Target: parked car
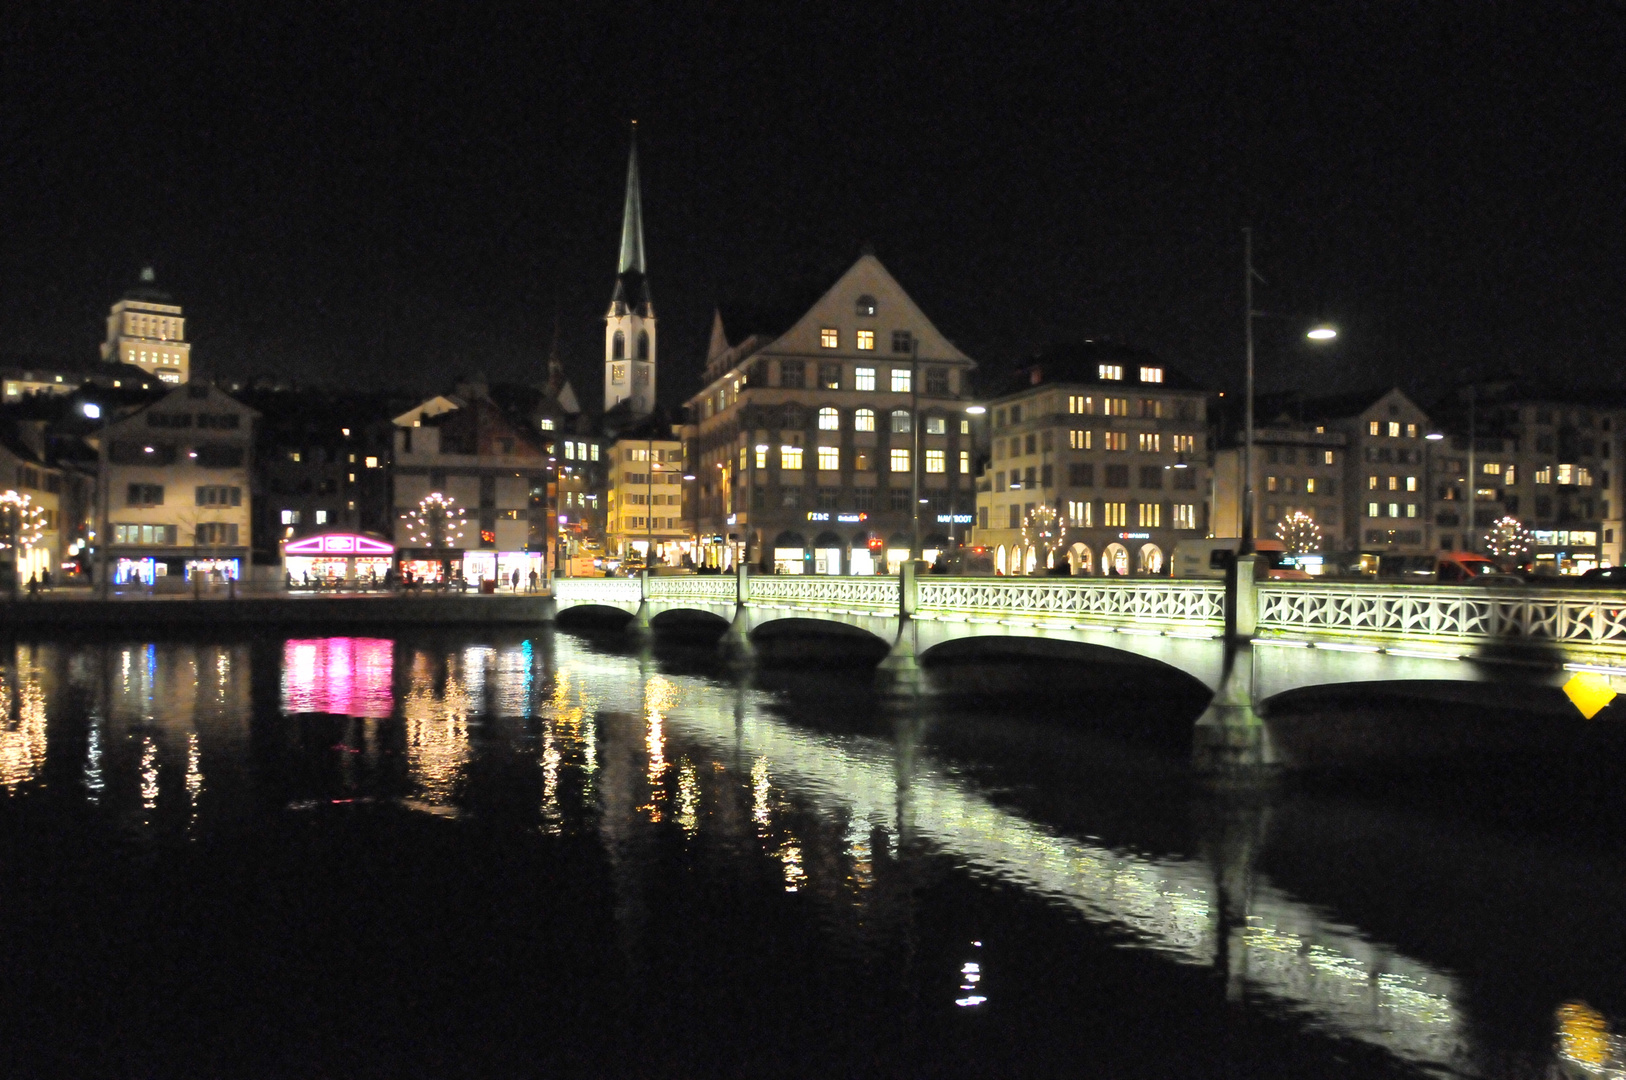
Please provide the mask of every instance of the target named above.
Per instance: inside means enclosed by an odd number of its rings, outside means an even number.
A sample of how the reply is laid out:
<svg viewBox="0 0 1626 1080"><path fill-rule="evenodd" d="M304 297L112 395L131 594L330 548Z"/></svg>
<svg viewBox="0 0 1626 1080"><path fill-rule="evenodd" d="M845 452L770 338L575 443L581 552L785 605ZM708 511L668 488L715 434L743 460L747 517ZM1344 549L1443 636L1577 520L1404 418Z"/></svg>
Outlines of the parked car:
<svg viewBox="0 0 1626 1080"><path fill-rule="evenodd" d="M1592 588L1626 588L1626 566L1612 566L1608 567L1597 567L1583 572L1577 581L1577 586Z"/></svg>
<svg viewBox="0 0 1626 1080"><path fill-rule="evenodd" d="M1171 568L1171 576L1177 578L1224 578L1235 561L1242 541L1238 538L1211 538L1200 540L1181 540L1176 543ZM1255 540L1254 545L1256 553L1263 557L1264 574L1260 576L1269 580L1313 580L1312 576L1297 565L1295 557L1287 555L1280 540Z"/></svg>
<svg viewBox="0 0 1626 1080"><path fill-rule="evenodd" d="M1485 556L1469 552L1442 552L1436 558L1435 580L1442 584L1466 584L1489 587L1521 586L1526 583L1523 578L1502 571L1495 562Z"/></svg>

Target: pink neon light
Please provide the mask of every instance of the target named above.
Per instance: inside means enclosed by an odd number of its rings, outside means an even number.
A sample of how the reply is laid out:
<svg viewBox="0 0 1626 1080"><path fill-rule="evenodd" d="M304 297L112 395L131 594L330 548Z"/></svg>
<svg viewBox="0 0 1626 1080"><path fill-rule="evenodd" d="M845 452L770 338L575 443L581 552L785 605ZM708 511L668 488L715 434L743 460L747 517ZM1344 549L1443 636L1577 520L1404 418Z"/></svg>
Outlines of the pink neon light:
<svg viewBox="0 0 1626 1080"><path fill-rule="evenodd" d="M393 546L388 543L367 537L351 534L324 534L287 542L284 547L285 554L302 555L333 554L365 554L388 555L393 553Z"/></svg>

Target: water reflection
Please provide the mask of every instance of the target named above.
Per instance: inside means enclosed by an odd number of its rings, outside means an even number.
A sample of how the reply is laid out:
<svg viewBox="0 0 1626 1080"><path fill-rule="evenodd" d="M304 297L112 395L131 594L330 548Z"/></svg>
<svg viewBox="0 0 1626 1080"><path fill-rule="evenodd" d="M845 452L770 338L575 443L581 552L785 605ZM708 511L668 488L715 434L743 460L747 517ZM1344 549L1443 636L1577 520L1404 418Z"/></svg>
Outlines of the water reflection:
<svg viewBox="0 0 1626 1080"><path fill-rule="evenodd" d="M1216 972L1232 1000L1284 1008L1308 1027L1363 1041L1424 1068L1474 1073L1485 1022L1474 1017L1469 977L1417 957L1302 900L1259 870L1272 810L1268 805L1226 799L1196 804L1196 855L1154 844L1106 843L1025 812L923 743L919 725L901 725L888 737L832 733L784 718L783 700L771 693L666 672L562 637L501 643L395 642L379 638L300 638L261 653L264 709L255 714L250 646L166 642L75 646L19 645L0 656L0 777L13 805L44 790L53 767L76 798L145 843L155 836L207 837L263 789L289 788L295 796L275 804L400 803L445 817L514 814L532 835L596 837L607 855L618 925L630 954L657 931L662 900L650 883L664 836L693 858L720 850L774 894L789 893L855 953L901 932L923 902L909 875L938 859L974 881L996 883L1109 931L1127 946ZM1548 1075L1626 1077L1626 1057L1617 1019L1578 998L1539 1004ZM1007 1007L1006 982L990 995L991 949L959 937L932 987L949 1012Z"/></svg>

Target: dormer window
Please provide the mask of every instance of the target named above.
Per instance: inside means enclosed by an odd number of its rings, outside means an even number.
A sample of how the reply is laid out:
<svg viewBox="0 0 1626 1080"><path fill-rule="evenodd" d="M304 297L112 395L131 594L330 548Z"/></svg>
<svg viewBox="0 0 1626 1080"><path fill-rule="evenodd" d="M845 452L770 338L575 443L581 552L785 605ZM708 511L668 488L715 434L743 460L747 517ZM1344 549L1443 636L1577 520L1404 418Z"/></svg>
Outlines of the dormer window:
<svg viewBox="0 0 1626 1080"><path fill-rule="evenodd" d="M1123 370L1121 365L1100 364L1098 367L1098 377L1103 380L1121 381L1123 378Z"/></svg>
<svg viewBox="0 0 1626 1080"><path fill-rule="evenodd" d="M857 317L873 317L877 315L878 305L874 297L866 294L859 297L856 302L855 308Z"/></svg>
<svg viewBox="0 0 1626 1080"><path fill-rule="evenodd" d="M1143 383L1162 383L1164 373L1162 368L1142 366L1140 369L1140 381Z"/></svg>

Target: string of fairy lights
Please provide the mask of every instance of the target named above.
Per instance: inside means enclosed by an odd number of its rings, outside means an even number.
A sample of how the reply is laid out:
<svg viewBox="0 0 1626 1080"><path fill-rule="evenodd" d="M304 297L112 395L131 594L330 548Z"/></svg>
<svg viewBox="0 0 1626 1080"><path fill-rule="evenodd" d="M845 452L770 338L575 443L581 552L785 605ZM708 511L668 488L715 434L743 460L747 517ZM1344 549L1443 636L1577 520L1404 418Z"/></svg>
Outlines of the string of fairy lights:
<svg viewBox="0 0 1626 1080"><path fill-rule="evenodd" d="M1038 504L1024 515L1021 532L1022 544L1028 547L1035 547L1042 553L1044 565L1050 566L1055 553L1064 549L1067 532L1065 519L1056 509L1047 504Z"/></svg>
<svg viewBox="0 0 1626 1080"><path fill-rule="evenodd" d="M14 546L21 549L37 546L43 537L46 515L43 509L28 496L12 490L0 492L0 550L10 549Z"/></svg>

